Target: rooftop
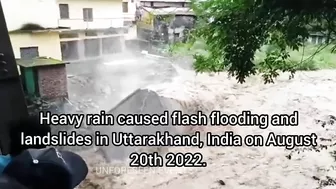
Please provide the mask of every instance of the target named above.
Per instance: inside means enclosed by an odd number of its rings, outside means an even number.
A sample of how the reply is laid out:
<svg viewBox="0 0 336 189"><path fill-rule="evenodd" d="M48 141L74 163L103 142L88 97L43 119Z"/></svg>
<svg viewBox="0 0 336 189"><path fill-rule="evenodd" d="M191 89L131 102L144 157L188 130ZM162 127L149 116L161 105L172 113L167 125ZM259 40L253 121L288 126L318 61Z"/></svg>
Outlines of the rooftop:
<svg viewBox="0 0 336 189"><path fill-rule="evenodd" d="M48 57L37 57L39 58L29 59L31 60L20 59L16 59L17 65L24 67L36 67L47 66L56 65L67 64L67 62L64 62L60 60L55 59Z"/></svg>

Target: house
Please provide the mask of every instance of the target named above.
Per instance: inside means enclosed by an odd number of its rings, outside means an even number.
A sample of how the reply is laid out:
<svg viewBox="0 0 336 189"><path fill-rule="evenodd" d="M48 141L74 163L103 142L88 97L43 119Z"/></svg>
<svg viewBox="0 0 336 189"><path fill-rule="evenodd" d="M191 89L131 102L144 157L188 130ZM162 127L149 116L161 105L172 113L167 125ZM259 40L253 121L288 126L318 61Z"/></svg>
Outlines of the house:
<svg viewBox="0 0 336 189"><path fill-rule="evenodd" d="M315 45L318 45L327 43L327 38L326 34L321 33L317 32L311 32L308 38L308 42ZM336 37L331 37L330 40L332 40Z"/></svg>
<svg viewBox="0 0 336 189"><path fill-rule="evenodd" d="M78 61L90 58L98 58L104 55L123 51L124 47L124 37L125 33L122 0L97 0L93 1L79 0L3 0L2 3L7 23L14 52L16 58L20 59L23 55L25 59L37 57L49 57L60 60L69 61Z"/></svg>
<svg viewBox="0 0 336 189"><path fill-rule="evenodd" d="M57 6L59 13L58 26L70 28L67 30L60 31L60 36L62 55L62 60L72 61L88 59L89 58L98 58L105 55L121 52L125 49L124 43L125 37L125 31L127 34L127 27L125 30L124 23L123 4L122 0L96 0L92 1L84 0L57 0Z"/></svg>
<svg viewBox="0 0 336 189"><path fill-rule="evenodd" d="M18 59L22 58L29 58L43 56L61 60L62 56L60 46L60 42L59 31L63 29L58 24L58 10L56 9L57 5L56 1L24 0L3 0L1 1L13 50L16 58Z"/></svg>
<svg viewBox="0 0 336 189"><path fill-rule="evenodd" d="M21 79L24 91L27 97L33 98L38 97L45 100L52 101L58 101L68 97L67 84L67 77L65 64L67 63L52 58L44 57L37 57L39 58L25 59L17 59L16 61L20 68L21 75Z"/></svg>

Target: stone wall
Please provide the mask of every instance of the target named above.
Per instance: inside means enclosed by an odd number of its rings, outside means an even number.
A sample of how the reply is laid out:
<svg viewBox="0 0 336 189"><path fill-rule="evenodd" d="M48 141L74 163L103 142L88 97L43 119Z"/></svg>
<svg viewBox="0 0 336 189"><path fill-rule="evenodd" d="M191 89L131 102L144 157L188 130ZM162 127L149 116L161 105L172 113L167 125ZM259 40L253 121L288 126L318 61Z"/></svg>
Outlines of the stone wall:
<svg viewBox="0 0 336 189"><path fill-rule="evenodd" d="M51 100L55 100L60 99L66 97L68 97L67 84L66 66L67 65L63 64L62 65L58 65L48 66L39 67L37 72L38 78L39 93L40 93L42 99Z"/></svg>

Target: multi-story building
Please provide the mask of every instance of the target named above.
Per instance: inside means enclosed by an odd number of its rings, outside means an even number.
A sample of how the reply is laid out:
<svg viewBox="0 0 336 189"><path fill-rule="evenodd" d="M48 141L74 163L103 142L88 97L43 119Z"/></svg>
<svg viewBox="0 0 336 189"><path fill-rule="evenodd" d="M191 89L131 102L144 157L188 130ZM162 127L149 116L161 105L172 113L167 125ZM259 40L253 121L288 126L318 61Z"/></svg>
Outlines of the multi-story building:
<svg viewBox="0 0 336 189"><path fill-rule="evenodd" d="M108 54L122 51L124 47L125 30L124 23L123 3L122 0L43 0L1 0L2 3L8 28L10 33L10 37L16 58L20 58L39 57L44 56L66 61L78 60L82 60L93 57L99 57Z"/></svg>
<svg viewBox="0 0 336 189"><path fill-rule="evenodd" d="M191 8L185 7L168 7L162 8L141 7L140 17L137 23L137 34L138 38L151 42L162 42L166 43L173 42L181 42L186 41L190 30L194 27L196 18L194 13Z"/></svg>

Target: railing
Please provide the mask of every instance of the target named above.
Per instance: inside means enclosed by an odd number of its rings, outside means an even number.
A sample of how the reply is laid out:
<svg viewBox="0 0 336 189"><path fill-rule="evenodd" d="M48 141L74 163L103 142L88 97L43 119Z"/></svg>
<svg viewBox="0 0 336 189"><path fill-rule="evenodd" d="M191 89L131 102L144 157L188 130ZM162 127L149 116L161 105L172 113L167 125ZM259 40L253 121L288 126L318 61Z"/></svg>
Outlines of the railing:
<svg viewBox="0 0 336 189"><path fill-rule="evenodd" d="M119 28L124 26L124 21L126 20L128 20L123 17L118 17L120 18L95 18L91 21L86 21L82 18L78 19L59 19L58 21L58 25L61 27L68 27L71 29L101 29L114 27L115 28Z"/></svg>

